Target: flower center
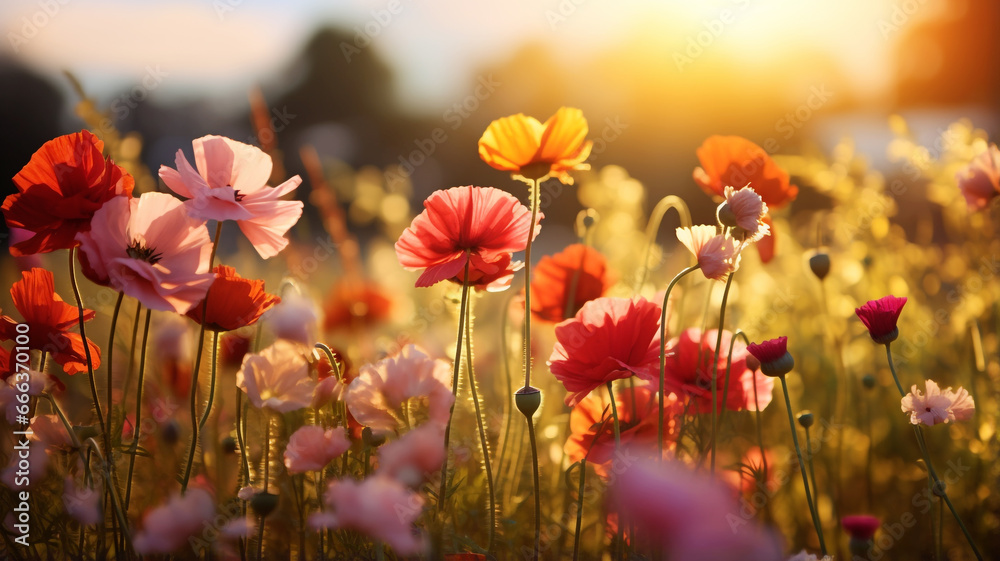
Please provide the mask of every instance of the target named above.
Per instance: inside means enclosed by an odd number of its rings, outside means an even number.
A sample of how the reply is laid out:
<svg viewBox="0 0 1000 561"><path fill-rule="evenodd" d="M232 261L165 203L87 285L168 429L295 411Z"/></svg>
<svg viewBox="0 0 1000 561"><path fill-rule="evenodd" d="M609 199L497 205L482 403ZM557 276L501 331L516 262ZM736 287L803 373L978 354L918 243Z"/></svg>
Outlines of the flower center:
<svg viewBox="0 0 1000 561"><path fill-rule="evenodd" d="M246 196L238 191L239 190L234 190L234 200L237 202L241 202L245 197Z"/></svg>
<svg viewBox="0 0 1000 561"><path fill-rule="evenodd" d="M154 248L147 248L142 242L136 241L126 249L127 253L129 257L147 262L151 264L156 264L162 257L162 253L157 253Z"/></svg>

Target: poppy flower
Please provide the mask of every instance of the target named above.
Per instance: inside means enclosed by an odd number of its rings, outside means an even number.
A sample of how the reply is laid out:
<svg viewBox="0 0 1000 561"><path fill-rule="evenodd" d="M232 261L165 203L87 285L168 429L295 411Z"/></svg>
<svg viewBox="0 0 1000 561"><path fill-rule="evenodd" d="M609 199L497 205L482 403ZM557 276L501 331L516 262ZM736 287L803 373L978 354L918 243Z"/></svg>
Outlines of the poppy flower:
<svg viewBox="0 0 1000 561"><path fill-rule="evenodd" d="M134 186L134 179L122 168L103 156L104 143L87 130L58 137L45 143L13 179L18 192L5 198L2 208L8 227L23 229L34 234L29 238L10 245L10 253L16 257L71 248L77 245L76 236L80 232L89 230L92 217L108 200L120 195L130 197Z"/></svg>
<svg viewBox="0 0 1000 561"><path fill-rule="evenodd" d="M218 265L213 270L217 277L208 292L206 309L204 299L189 310L186 315L200 324L204 323L207 329L213 331L230 331L254 324L264 312L270 309L282 299L264 291L264 281L247 279L240 276L233 267Z"/></svg>
<svg viewBox="0 0 1000 561"><path fill-rule="evenodd" d="M412 491L399 482L385 475L372 475L359 482L349 478L332 481L323 496L323 502L328 510L310 515L310 525L314 528L331 528L354 529L373 538L377 538L394 549L397 554L405 556L419 554L424 548L424 542L413 534L414 523L423 511L424 500L420 494Z"/></svg>
<svg viewBox="0 0 1000 561"><path fill-rule="evenodd" d="M727 185L724 192L726 200L719 206L718 213L719 220L726 226L734 228L734 237L744 244L756 242L770 234L770 226L763 221L768 209L762 199L752 188L748 187L737 190Z"/></svg>
<svg viewBox="0 0 1000 561"><path fill-rule="evenodd" d="M798 188L790 184L788 173L781 169L761 147L747 139L737 136L725 136L713 135L708 138L696 151L701 166L695 169L693 176L696 183L709 195L715 197L724 197L726 186L745 186L749 184L771 209L781 209L797 197Z"/></svg>
<svg viewBox="0 0 1000 561"><path fill-rule="evenodd" d="M987 150L978 155L965 167L956 173L956 179L970 211L982 210L995 198L1000 195L1000 151L995 144L990 144Z"/></svg>
<svg viewBox="0 0 1000 561"><path fill-rule="evenodd" d="M279 339L269 347L260 352L246 355L236 378L237 386L243 390L256 408L267 408L280 413L286 413L310 406L316 384L310 377L310 370L304 354L304 349L294 343Z"/></svg>
<svg viewBox="0 0 1000 561"><path fill-rule="evenodd" d="M446 450L444 444L444 427L436 423L425 423L407 432L399 438L380 447L378 453L378 473L388 475L414 488L433 477L440 470L445 458Z"/></svg>
<svg viewBox="0 0 1000 561"><path fill-rule="evenodd" d="M200 535L204 528L211 527L216 511L215 504L209 492L199 488L189 488L185 494L173 494L166 503L147 512L143 518L143 528L134 536L133 541L136 552L145 555L172 553L187 545L192 537Z"/></svg>
<svg viewBox="0 0 1000 561"><path fill-rule="evenodd" d="M603 296L614 282L613 277L608 269L605 257L598 251L582 244L573 244L555 255L542 257L533 270L531 286L531 311L537 318L552 322L559 322L574 315L587 302ZM570 290L575 291L571 302L569 296Z"/></svg>
<svg viewBox="0 0 1000 561"><path fill-rule="evenodd" d="M301 218L303 202L281 200L281 197L295 190L302 181L297 175L274 188L266 185L272 170L272 158L260 149L222 136L209 135L193 140L196 169L192 167L182 150L178 150L175 160L176 169L161 165L159 176L174 193L186 198L191 216L203 220L234 220L262 258L267 259L276 255L290 243L283 235Z"/></svg>
<svg viewBox="0 0 1000 561"><path fill-rule="evenodd" d="M410 415L425 415L430 421L445 427L449 418L454 397L451 391L452 367L446 360L433 359L424 351L415 345L407 345L396 355L384 359L374 364L362 366L358 377L349 384L344 396L349 412L363 425L371 428L376 434L394 432L398 427L398 419L404 418L403 404L415 399L426 403L426 411L413 407L408 407Z"/></svg>
<svg viewBox="0 0 1000 561"><path fill-rule="evenodd" d="M514 176L533 181L553 176L566 185L574 182L568 171L590 169L585 160L589 157L593 142L586 140L588 125L581 110L574 108L562 107L543 124L536 119L520 113L492 121L479 140L478 147L481 159L495 169L512 172Z"/></svg>
<svg viewBox="0 0 1000 561"><path fill-rule="evenodd" d="M697 225L690 227L683 227L677 228L676 233L678 239L696 258L702 272L706 278L713 280L719 280L738 269L740 260L740 247L734 239L717 233L716 227L708 225Z"/></svg>
<svg viewBox="0 0 1000 561"><path fill-rule="evenodd" d="M462 284L467 261L469 265L469 285L492 291L500 291L509 287L514 273L523 264L511 262L513 252L524 251L531 226L531 212L514 197L506 192L490 187L466 186L434 191L424 203L425 209L417 216L395 244L396 254L401 265L408 270L425 269L416 282L416 287L427 287L445 280ZM541 212L536 218L532 238L540 231Z"/></svg>
<svg viewBox="0 0 1000 561"><path fill-rule="evenodd" d="M22 322L28 325L29 348L47 353L54 361L63 366L64 372L69 375L88 371L83 340L79 333L70 333L69 329L79 324L78 308L65 302L55 292L52 272L44 269L35 268L22 273L22 279L14 283L10 290L12 302L24 320L19 322L8 316L0 316L0 340L14 340L18 336L17 325ZM88 339L93 369L97 369L100 364L100 348ZM95 311L84 309L83 313L84 321L91 321L95 316Z"/></svg>
<svg viewBox="0 0 1000 561"><path fill-rule="evenodd" d="M783 336L778 338L764 341L761 343L752 343L747 346L747 350L760 364L761 372L769 376L783 376L789 372L794 366L794 360L790 353L787 352L787 336Z"/></svg>
<svg viewBox="0 0 1000 561"><path fill-rule="evenodd" d="M879 299L870 301L855 310L856 314L868 329L871 337L877 344L888 344L895 340L898 336L897 322L902 309L908 298L889 295Z"/></svg>
<svg viewBox="0 0 1000 561"><path fill-rule="evenodd" d="M317 340L317 334L319 323L319 311L314 301L309 297L294 289L284 291L281 301L265 314L265 318L268 328L276 338L291 341L310 346Z"/></svg>
<svg viewBox="0 0 1000 561"><path fill-rule="evenodd" d="M713 372L713 362L718 334L717 330L712 330L702 335L701 329L689 328L666 344L668 353L665 365L665 381L667 390L692 400L691 412L706 413L712 411L712 398L711 383ZM747 347L739 340L733 341L733 335L728 330L723 332L717 367L717 396L719 413L725 408L732 411L747 410L761 410L771 402L774 379L747 368ZM732 361L730 370L728 395L723 403L724 386L728 355L731 341L733 345ZM757 403L754 402L754 388L756 384Z"/></svg>
<svg viewBox="0 0 1000 561"><path fill-rule="evenodd" d="M570 416L570 435L564 447L571 462L581 461L585 456L600 477L607 478L612 472L612 461L616 456L613 422L609 405L603 397L597 394L591 394L579 402L572 410ZM640 455L644 458L652 451L650 458L655 458L657 452L658 424L657 418L658 408L657 393L646 387L637 387L632 390L619 391L615 397L619 419L621 447L628 450L629 457ZM679 420L684 413L683 407L674 394L665 395L664 420L664 457L675 447L679 426Z"/></svg>
<svg viewBox="0 0 1000 561"><path fill-rule="evenodd" d="M947 423L951 421L962 421L970 419L974 412L974 401L965 389L960 387L957 391L948 388L942 391L933 380L925 380L925 386L926 394L920 391L916 385L911 386L911 392L901 399L901 408L904 413L910 413L910 422L915 425L921 424L931 426L940 423Z"/></svg>
<svg viewBox="0 0 1000 561"><path fill-rule="evenodd" d="M334 283L327 298L324 308L324 318L323 325L324 331L331 331L339 329L352 329L362 326L371 326L386 320L391 312L392 301L388 293L376 283L364 281L354 281L344 278Z"/></svg>
<svg viewBox="0 0 1000 561"><path fill-rule="evenodd" d="M878 518L868 515L852 515L841 518L841 524L845 532L853 539L864 541L871 540L880 526L880 522Z"/></svg>
<svg viewBox="0 0 1000 561"><path fill-rule="evenodd" d="M135 298L149 309L185 313L204 298L216 275L208 270L212 246L208 231L203 221L189 216L183 203L172 195L152 192L133 199L118 197L109 201L95 213L91 230L77 235L81 245L80 260L84 274L95 283L111 287Z"/></svg>
<svg viewBox="0 0 1000 561"><path fill-rule="evenodd" d="M327 429L313 425L306 425L295 431L290 437L283 455L285 466L290 474L303 473L309 471L321 471L332 461L350 448L351 444L346 434L346 429L342 427Z"/></svg>
<svg viewBox="0 0 1000 561"><path fill-rule="evenodd" d="M634 374L648 380L659 377L659 332L660 306L641 297L631 299L602 297L585 304L574 318L563 321L555 327L556 343L548 363L551 372L564 386L568 392L564 402L573 407L594 389L614 380L630 378Z"/></svg>

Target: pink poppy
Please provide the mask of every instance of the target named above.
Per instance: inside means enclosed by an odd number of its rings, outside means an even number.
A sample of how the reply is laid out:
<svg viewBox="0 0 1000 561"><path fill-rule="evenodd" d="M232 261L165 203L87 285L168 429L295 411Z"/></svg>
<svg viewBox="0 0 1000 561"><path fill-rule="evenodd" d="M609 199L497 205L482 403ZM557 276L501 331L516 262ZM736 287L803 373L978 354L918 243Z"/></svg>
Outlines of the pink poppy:
<svg viewBox="0 0 1000 561"><path fill-rule="evenodd" d="M436 191L424 202L425 209L402 234L395 245L397 257L401 265L408 270L425 269L416 282L416 287L426 287L445 280L462 283L467 260L469 264L469 285L493 291L503 290L509 287L513 275L523 264L511 262L512 253L525 250L531 219L529 209L508 193L491 187L466 186ZM534 227L533 238L540 230L541 212Z"/></svg>
<svg viewBox="0 0 1000 561"><path fill-rule="evenodd" d="M319 325L319 314L315 301L293 289L285 291L279 303L265 313L264 317L267 326L276 338L296 342L311 347L317 340L317 333Z"/></svg>
<svg viewBox="0 0 1000 561"><path fill-rule="evenodd" d="M880 520L874 516L868 515L850 515L842 518L841 523L843 530L853 539L864 541L871 540L880 526Z"/></svg>
<svg viewBox="0 0 1000 561"><path fill-rule="evenodd" d="M346 429L339 427L326 430L319 426L308 425L300 428L293 433L284 452L284 463L289 473L293 474L321 470L333 460L350 448L351 444L346 435Z"/></svg>
<svg viewBox="0 0 1000 561"><path fill-rule="evenodd" d="M961 191L966 200L969 210L974 211L982 210L995 198L1000 195L1000 151L995 144L990 144L987 150L976 156L967 166L956 173L956 180Z"/></svg>
<svg viewBox="0 0 1000 561"><path fill-rule="evenodd" d="M289 241L283 236L301 217L303 206L301 201L281 201L281 197L295 190L301 182L301 177L295 176L276 187L266 186L272 171L271 157L260 149L225 137L210 135L193 140L196 170L188 161L182 150L178 150L175 160L177 170L162 165L158 175L172 191L187 199L191 215L203 220L234 220L262 258L267 259L276 255L288 245Z"/></svg>
<svg viewBox="0 0 1000 561"><path fill-rule="evenodd" d="M708 225L695 225L697 226L677 228L676 233L678 239L696 258L701 270L705 277L714 280L719 280L738 269L740 260L740 248L734 239L716 233L716 227Z"/></svg>
<svg viewBox="0 0 1000 561"><path fill-rule="evenodd" d="M20 453L10 454L10 464L0 473L0 481L10 489L14 491L37 486L43 482L49 462L46 444L37 441L29 443L27 452L28 459L20 458Z"/></svg>
<svg viewBox="0 0 1000 561"><path fill-rule="evenodd" d="M440 470L445 458L444 435L444 427L436 423L426 423L407 432L397 440L387 443L380 447L378 454L378 473L390 476L412 487L416 487Z"/></svg>
<svg viewBox="0 0 1000 561"><path fill-rule="evenodd" d="M286 413L310 406L316 384L311 378L309 365L304 354L305 348L284 340L277 340L269 347L258 353L246 355L236 378L236 383L247 395L251 403L258 408L268 408L277 412Z"/></svg>
<svg viewBox="0 0 1000 561"><path fill-rule="evenodd" d="M735 237L746 243L755 242L768 235L770 228L763 220L768 210L767 206L756 192L748 186L738 190L728 185L725 189L725 201L719 208L719 218L725 226L735 226L740 232Z"/></svg>
<svg viewBox="0 0 1000 561"><path fill-rule="evenodd" d="M712 398L711 383L718 330L711 330L703 335L698 328L688 328L678 337L668 342L667 347L669 353L666 359L666 389L682 396L686 396L693 400L692 412L706 413L711 411ZM771 402L774 379L754 371L747 367L748 348L739 340L733 341L733 334L724 330L717 365L717 388L718 412L724 408L735 411L763 409ZM734 345L730 370L728 395L724 403L726 365L731 341ZM754 402L754 388L756 384L757 402Z"/></svg>
<svg viewBox="0 0 1000 561"><path fill-rule="evenodd" d="M184 495L175 494L165 504L150 511L143 517L143 528L133 538L134 550L142 555L163 554L175 552L188 544L192 536L200 535L207 527L211 527L216 510L212 496L205 490L198 488L189 488Z"/></svg>
<svg viewBox="0 0 1000 561"><path fill-rule="evenodd" d="M915 384L911 388L911 392L901 399L901 410L905 413L910 413L910 420L913 425L921 424L932 426L939 423L947 423L951 421L963 421L971 418L975 408L973 400L966 390L960 387L957 391L953 391L950 387L942 391L933 380L925 380L926 395L919 390Z"/></svg>
<svg viewBox="0 0 1000 561"><path fill-rule="evenodd" d="M427 412L418 411L416 407L410 407L410 414L428 415L430 421L443 426L448 422L454 397L451 392L452 366L445 360L432 358L424 351L415 345L407 345L397 355L386 358L372 365L362 365L359 376L351 382L345 393L344 399L350 412L358 422L378 433L387 433L395 431L399 424L397 420L403 418L402 404L414 398L419 401L426 399Z"/></svg>
<svg viewBox="0 0 1000 561"><path fill-rule="evenodd" d="M716 561L726 559L739 559L745 561L776 561L782 558L780 540L774 535L739 515L740 507L729 488L723 482L673 463L662 464L638 462L613 481L609 492L611 507L635 524L637 535L647 539L665 554L664 558L688 561Z"/></svg>
<svg viewBox="0 0 1000 561"><path fill-rule="evenodd" d="M871 337L877 344L888 344L895 340L898 336L897 322L902 309L907 301L906 297L901 298L889 295L879 299L870 301L855 310L856 314L868 329Z"/></svg>
<svg viewBox="0 0 1000 561"><path fill-rule="evenodd" d="M659 332L660 306L641 297L631 299L602 297L586 303L574 317L560 323L555 327L556 343L548 363L551 372L564 386L569 394L564 398L567 405L574 406L593 390L609 382L637 375L647 380L658 379L659 367Z"/></svg>
<svg viewBox="0 0 1000 561"><path fill-rule="evenodd" d="M78 486L72 478L67 476L64 483L63 503L67 513L82 524L90 526L103 522L103 514L101 508L103 493L101 489L84 486Z"/></svg>
<svg viewBox="0 0 1000 561"><path fill-rule="evenodd" d="M59 419L57 415L51 414L45 415L37 415L32 418L30 422L30 429L32 433L29 437L30 440L42 442L53 448L69 448L72 444L72 440L65 427Z"/></svg>
<svg viewBox="0 0 1000 561"><path fill-rule="evenodd" d="M975 405L973 399L967 390L961 387L956 390L952 391L949 387L944 393L949 396L952 402L950 409L951 413L951 420L958 421L965 421L971 419L975 411Z"/></svg>
<svg viewBox="0 0 1000 561"><path fill-rule="evenodd" d="M417 555L425 549L423 539L416 536L413 524L423 510L424 500L421 495L410 490L401 483L385 475L373 475L359 482L351 479L343 479L332 481L324 495L324 503L328 510L311 515L310 524L315 528L333 528L354 529L371 537L379 539L391 547L400 555Z"/></svg>
<svg viewBox="0 0 1000 561"><path fill-rule="evenodd" d="M81 244L80 258L84 274L96 283L109 286L135 298L149 309L185 313L204 298L215 277L208 267L212 248L211 240L204 222L189 216L183 203L171 195L160 193L146 193L137 198L116 197L108 201L94 215L90 231L78 234L77 239Z"/></svg>

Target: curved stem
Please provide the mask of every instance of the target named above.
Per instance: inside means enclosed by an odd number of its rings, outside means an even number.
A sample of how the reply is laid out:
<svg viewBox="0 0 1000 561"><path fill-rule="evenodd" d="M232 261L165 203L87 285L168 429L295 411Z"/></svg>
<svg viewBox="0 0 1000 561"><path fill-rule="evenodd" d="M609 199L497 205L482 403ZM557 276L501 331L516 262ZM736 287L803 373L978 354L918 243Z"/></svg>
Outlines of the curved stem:
<svg viewBox="0 0 1000 561"><path fill-rule="evenodd" d="M472 325L473 317L471 301L467 307L465 322L465 337L467 372L470 385L471 395L474 405L483 457L490 506L489 527L487 551L493 551L496 523L496 498L491 467L489 443L486 435L483 418L474 371L472 341Z"/></svg>
<svg viewBox="0 0 1000 561"><path fill-rule="evenodd" d="M742 337L747 345L751 344L742 330L738 330L732 335L727 356L726 370L723 382L724 384L722 400L723 408L719 418L719 426L723 424L727 410L725 406L728 402L729 384L729 379L731 374L732 364L732 357L734 349L734 345L738 336ZM754 403L756 408L757 403L756 390L756 372L754 372L754 383L755 399Z"/></svg>
<svg viewBox="0 0 1000 561"><path fill-rule="evenodd" d="M806 466L798 442L796 426L793 416L787 385L784 376L780 376L786 407L794 446L796 451L809 509L820 544L821 551L823 556L827 556L827 551L820 522L816 508L813 502L812 495L810 491L809 479L806 473Z"/></svg>
<svg viewBox="0 0 1000 561"><path fill-rule="evenodd" d="M717 399L718 395L717 380L719 355L721 350L721 346L727 302L730 289L735 272L729 274L721 302L719 324L713 362L712 387L712 421L710 467L710 473L714 476L715 470L716 448L718 417L718 406Z"/></svg>
<svg viewBox="0 0 1000 561"><path fill-rule="evenodd" d="M685 202L681 198L674 195L670 195L661 199L653 209L646 229L646 246L642 261L641 274L633 291L635 293L639 293L647 278L649 256L664 215L671 208L675 209L678 213L682 227L690 227L692 223L690 213Z"/></svg>
<svg viewBox="0 0 1000 561"><path fill-rule="evenodd" d="M459 323L456 343L455 360L453 367L453 375L452 394L457 397L457 393L461 368L462 345L464 333L464 325L467 312L469 296L469 287L468 278L471 260L467 250L463 279L462 291L459 315ZM454 400L450 409L448 422L446 426L444 438L445 457L442 466L438 500L438 513L443 515L443 510L447 488L448 453L452 420L457 399Z"/></svg>
<svg viewBox="0 0 1000 561"><path fill-rule="evenodd" d="M507 338L508 321L510 304L514 298L512 293L504 305L500 320L500 355L508 396L513 395L513 383L510 370L509 349ZM504 471L504 461L506 457L512 424L514 405L513 399L507 398L505 405L505 417L503 433L500 446L500 452L497 459L497 473L501 475L497 482L497 494L503 497L502 488L505 479L502 475Z"/></svg>
<svg viewBox="0 0 1000 561"><path fill-rule="evenodd" d="M203 428L209 417L212 409L216 388L219 332L213 330L212 352L209 391L208 399L205 410L199 422L199 429Z"/></svg>
<svg viewBox="0 0 1000 561"><path fill-rule="evenodd" d="M534 493L534 509L535 525L534 542L533 559L536 561L539 559L541 530L540 526L541 520L541 503L539 493L540 481L537 444L532 416L526 416L532 460Z"/></svg>
<svg viewBox="0 0 1000 561"><path fill-rule="evenodd" d="M124 292L120 291L118 295L112 316L111 325L109 331L109 341L107 346L105 363L107 367L106 378L106 402L107 408L106 417L110 426L112 417L113 385L113 377L112 375L114 362L113 358L115 335L117 323L124 296ZM112 466L114 465L113 460L113 454L109 452L112 457ZM112 467L112 473L115 468Z"/></svg>
<svg viewBox="0 0 1000 561"><path fill-rule="evenodd" d="M696 264L681 271L671 280L666 289L663 300L661 309L659 338L660 340L659 385L658 407L659 411L658 422L658 444L659 454L658 461L662 462L664 442L664 415L666 343L667 313L670 295L672 290L679 280L689 273L697 269L701 266Z"/></svg>
<svg viewBox="0 0 1000 561"><path fill-rule="evenodd" d="M93 438L88 438L86 442L96 455L101 462L105 467L105 476L109 485L113 508L126 543L130 549L134 550L132 543L130 534L128 530L127 521L123 511L121 501L117 491L111 483L111 478L107 460L100 451L99 447Z"/></svg>
<svg viewBox="0 0 1000 561"><path fill-rule="evenodd" d="M92 356L86 332L82 299L76 275L75 258L77 248L75 247L69 250L69 268L71 283L78 310L78 324L84 350L93 402L101 429L104 437L106 448L110 449L110 436L105 420L97 389Z"/></svg>
<svg viewBox="0 0 1000 561"><path fill-rule="evenodd" d="M136 409L135 422L133 426L133 431L132 442L130 446L129 468L127 473L126 484L125 511L127 514L129 508L131 495L131 488L133 477L136 453L138 447L139 437L139 428L141 423L142 397L144 381L144 373L148 336L151 318L151 310L147 309L143 332L141 356L139 365L138 384L136 396Z"/></svg>
<svg viewBox="0 0 1000 561"><path fill-rule="evenodd" d="M615 448L616 460L621 451L620 425L619 420L616 401L613 389L613 384L609 381L606 385L609 395L612 413L615 442ZM623 546L624 518L619 511L615 558L620 558Z"/></svg>

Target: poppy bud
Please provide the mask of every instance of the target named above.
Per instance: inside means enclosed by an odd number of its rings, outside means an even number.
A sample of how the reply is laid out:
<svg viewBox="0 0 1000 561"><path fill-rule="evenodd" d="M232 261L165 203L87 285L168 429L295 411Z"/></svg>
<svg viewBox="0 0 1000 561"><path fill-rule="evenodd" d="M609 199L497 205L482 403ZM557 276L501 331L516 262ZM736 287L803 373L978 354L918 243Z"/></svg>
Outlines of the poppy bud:
<svg viewBox="0 0 1000 561"><path fill-rule="evenodd" d="M831 263L830 257L827 253L817 252L809 258L809 266L814 275L820 280L823 281L830 271Z"/></svg>
<svg viewBox="0 0 1000 561"><path fill-rule="evenodd" d="M180 432L178 424L175 420L171 419L164 423L161 429L161 437L166 444L173 445L179 440Z"/></svg>
<svg viewBox="0 0 1000 561"><path fill-rule="evenodd" d="M724 202L717 207L717 218L720 224L726 227L734 228L738 226L737 221L737 217L730 207L728 203Z"/></svg>
<svg viewBox="0 0 1000 561"><path fill-rule="evenodd" d="M745 360L746 366L749 369L753 372L755 372L759 370L761 366L760 362L754 355L748 354Z"/></svg>
<svg viewBox="0 0 1000 561"><path fill-rule="evenodd" d="M518 409L525 417L530 419L540 406L541 400L541 393L539 389L530 386L519 389L515 394L515 404Z"/></svg>
<svg viewBox="0 0 1000 561"><path fill-rule="evenodd" d="M866 374L866 375L862 377L862 382L863 386L867 389L873 389L876 385L876 379L874 375L870 374Z"/></svg>
<svg viewBox="0 0 1000 561"><path fill-rule="evenodd" d="M235 439L230 436L224 437L221 443L222 451L226 454L232 454L236 452L237 448L237 444Z"/></svg>
<svg viewBox="0 0 1000 561"><path fill-rule="evenodd" d="M278 503L278 495L263 491L254 495L250 501L250 505L254 513L262 517L267 517L270 513L274 511Z"/></svg>
<svg viewBox="0 0 1000 561"><path fill-rule="evenodd" d="M804 411L797 416L798 423L804 428L809 429L814 423L814 418L813 414L809 411Z"/></svg>
<svg viewBox="0 0 1000 561"><path fill-rule="evenodd" d="M362 431L362 440L365 445L370 448L377 448L383 444L386 440L384 436L376 436L370 427L365 427Z"/></svg>

